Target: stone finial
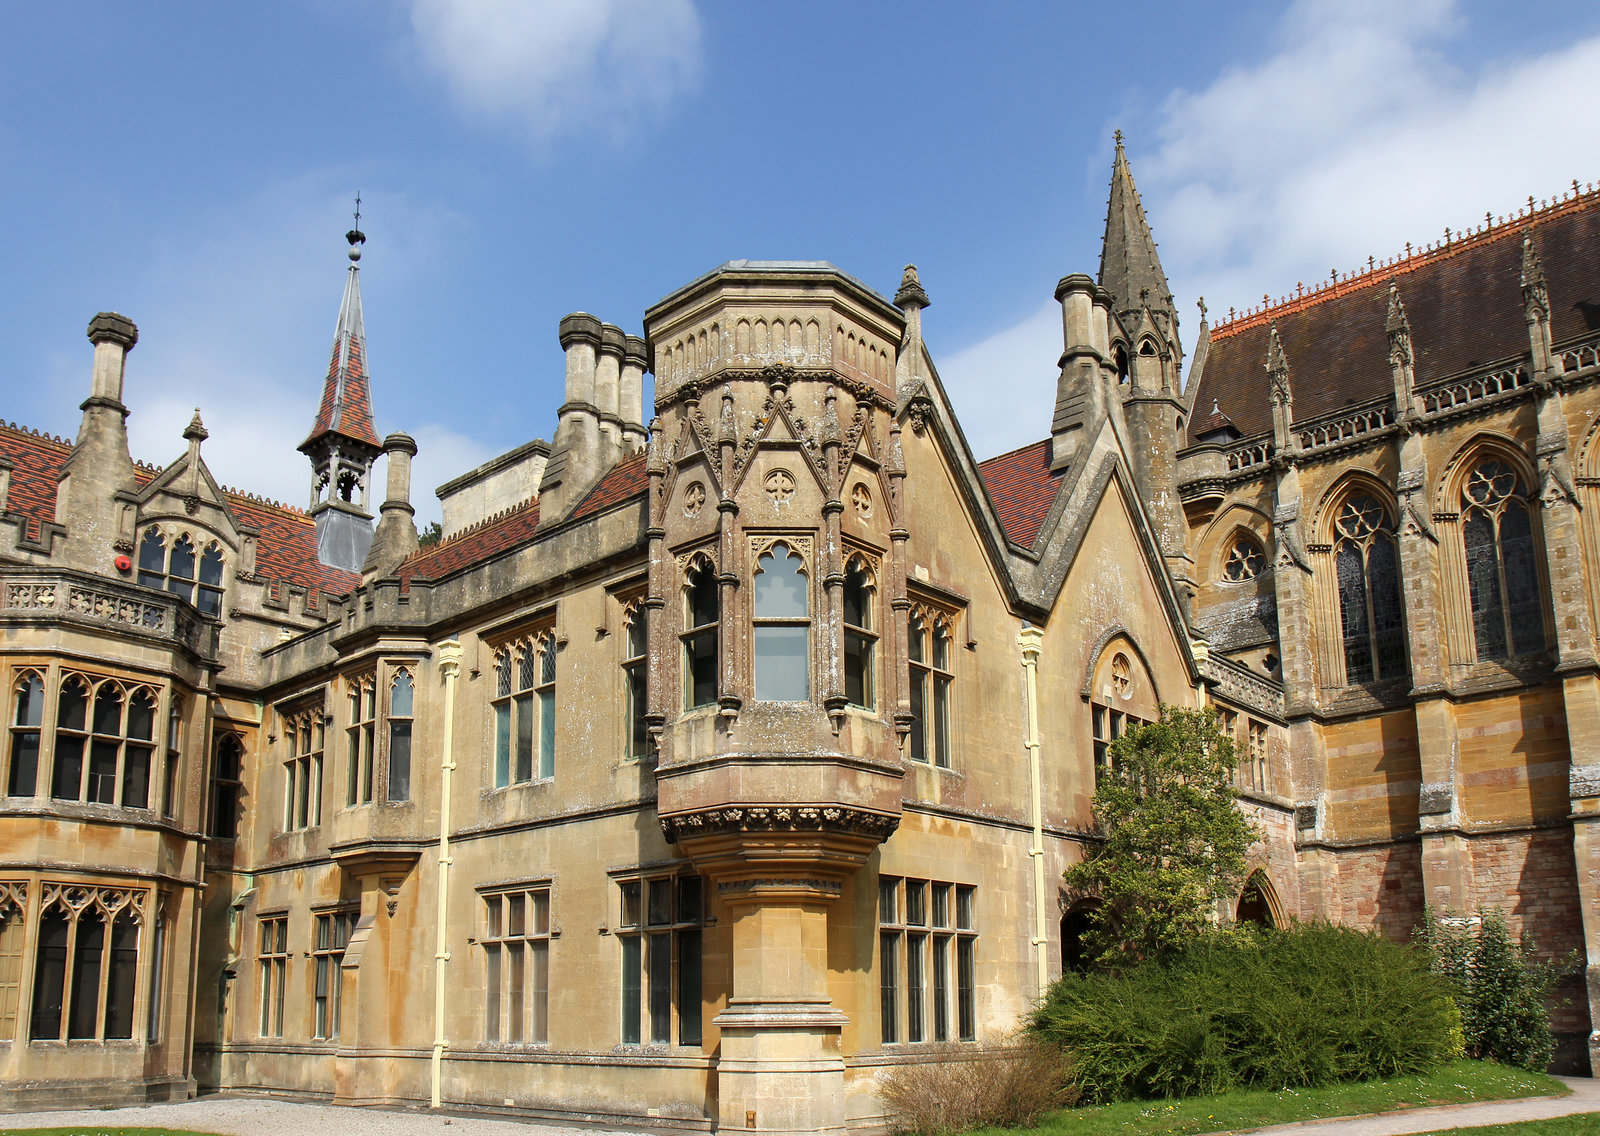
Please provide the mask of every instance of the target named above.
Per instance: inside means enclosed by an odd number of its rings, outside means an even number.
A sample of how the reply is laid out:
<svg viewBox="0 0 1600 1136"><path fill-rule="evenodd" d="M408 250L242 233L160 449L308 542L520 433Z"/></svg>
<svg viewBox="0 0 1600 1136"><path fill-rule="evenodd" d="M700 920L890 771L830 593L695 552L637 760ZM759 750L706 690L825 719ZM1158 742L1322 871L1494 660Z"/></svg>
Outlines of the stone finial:
<svg viewBox="0 0 1600 1136"><path fill-rule="evenodd" d="M1390 284L1386 328L1389 339L1391 364L1395 366L1407 366L1413 361L1411 334L1408 318L1397 285Z"/></svg>
<svg viewBox="0 0 1600 1136"><path fill-rule="evenodd" d="M1532 239L1531 232L1525 231L1522 251L1521 284L1525 305L1530 315L1548 319L1550 312L1549 298L1541 263Z"/></svg>
<svg viewBox="0 0 1600 1136"><path fill-rule="evenodd" d="M904 270L902 280L893 302L904 310L909 304L923 308L931 306L931 302L920 281L915 264L907 264Z"/></svg>
<svg viewBox="0 0 1600 1136"><path fill-rule="evenodd" d="M185 439L194 442L201 442L208 438L209 434L202 422L200 409L196 407L190 421L182 435Z"/></svg>
<svg viewBox="0 0 1600 1136"><path fill-rule="evenodd" d="M113 312L100 312L90 321L86 333L89 340L95 344L107 341L117 343L126 351L132 349L138 341L138 331L135 323L119 313Z"/></svg>
<svg viewBox="0 0 1600 1136"><path fill-rule="evenodd" d="M1289 368L1275 320L1270 326L1268 347L1265 365L1271 384L1271 396L1275 404L1281 405L1286 407L1292 405L1292 396L1289 379Z"/></svg>

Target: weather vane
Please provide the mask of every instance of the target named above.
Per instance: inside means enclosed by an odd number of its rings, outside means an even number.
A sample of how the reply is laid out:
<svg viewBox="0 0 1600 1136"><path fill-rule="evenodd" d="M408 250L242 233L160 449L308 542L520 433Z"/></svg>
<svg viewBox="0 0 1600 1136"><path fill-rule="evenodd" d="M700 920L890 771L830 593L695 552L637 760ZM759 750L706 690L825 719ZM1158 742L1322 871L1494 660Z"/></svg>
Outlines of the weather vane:
<svg viewBox="0 0 1600 1136"><path fill-rule="evenodd" d="M355 209L354 214L355 228L359 230L361 197L358 189L355 199Z"/></svg>

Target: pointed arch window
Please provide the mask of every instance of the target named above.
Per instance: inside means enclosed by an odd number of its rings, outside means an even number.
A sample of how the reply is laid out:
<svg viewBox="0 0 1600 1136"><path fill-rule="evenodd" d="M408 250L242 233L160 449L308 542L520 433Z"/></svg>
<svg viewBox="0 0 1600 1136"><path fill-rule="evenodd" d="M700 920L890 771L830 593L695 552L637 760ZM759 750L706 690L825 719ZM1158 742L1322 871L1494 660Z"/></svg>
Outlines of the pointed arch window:
<svg viewBox="0 0 1600 1136"><path fill-rule="evenodd" d="M754 583L754 695L760 701L802 701L809 698L809 609L808 584L803 557L781 541L759 556Z"/></svg>
<svg viewBox="0 0 1600 1136"><path fill-rule="evenodd" d="M951 690L953 683L951 651L951 621L947 614L919 607L911 613L908 623L909 700L911 718L909 748L911 760L948 768L951 763Z"/></svg>
<svg viewBox="0 0 1600 1136"><path fill-rule="evenodd" d="M223 593L223 554L214 540L197 552L194 540L187 534L178 534L168 546L157 527L150 527L142 538L139 549L137 582L142 585L161 589L185 599L206 614L216 616L221 612Z"/></svg>
<svg viewBox="0 0 1600 1136"><path fill-rule="evenodd" d="M1518 474L1507 464L1491 458L1479 461L1467 478L1462 495L1462 530L1477 660L1484 661L1538 653L1546 648L1543 609L1530 505Z"/></svg>
<svg viewBox="0 0 1600 1136"><path fill-rule="evenodd" d="M647 655L648 641L646 612L642 604L636 601L627 607L624 614L625 629L623 670L627 705L625 745L625 756L630 759L641 759L648 754L648 736L646 716L648 712L647 685Z"/></svg>
<svg viewBox="0 0 1600 1136"><path fill-rule="evenodd" d="M44 685L40 673L31 670L20 673L14 685L14 711L12 719L7 778L7 794L11 796L32 797L36 791L44 708Z"/></svg>
<svg viewBox="0 0 1600 1136"><path fill-rule="evenodd" d="M848 703L869 710L876 707L875 690L876 679L874 667L877 637L873 606L875 589L869 567L861 557L853 557L846 568L842 594L843 607L845 696Z"/></svg>
<svg viewBox="0 0 1600 1136"><path fill-rule="evenodd" d="M37 942L33 1008L30 1036L34 1040L105 1040L132 1039L142 905L145 891L47 884Z"/></svg>
<svg viewBox="0 0 1600 1136"><path fill-rule="evenodd" d="M685 571L683 631L681 638L683 648L684 706L686 710L713 704L718 700L718 673L719 669L718 628L720 617L720 601L716 574L709 560L698 556Z"/></svg>
<svg viewBox="0 0 1600 1136"><path fill-rule="evenodd" d="M236 734L223 734L217 744L211 787L211 800L209 835L216 839L233 840L237 837L239 796L241 788L244 745Z"/></svg>
<svg viewBox="0 0 1600 1136"><path fill-rule="evenodd" d="M1405 632L1397 547L1385 506L1369 494L1357 492L1344 501L1334 523L1336 542L1334 553L1346 682L1354 684L1399 677L1406 672Z"/></svg>
<svg viewBox="0 0 1600 1136"><path fill-rule="evenodd" d="M135 808L148 808L151 760L155 742L156 695L149 687L126 689L113 679L94 682L82 675L68 674L63 679L58 702L51 795L56 799L120 805Z"/></svg>
<svg viewBox="0 0 1600 1136"><path fill-rule="evenodd" d="M554 774L556 647L553 632L544 632L503 646L496 654L496 696L492 701L495 717L495 785L499 787L551 778Z"/></svg>
<svg viewBox="0 0 1600 1136"><path fill-rule="evenodd" d="M390 687L387 794L389 803L410 801L414 685L411 673L403 668L395 672Z"/></svg>

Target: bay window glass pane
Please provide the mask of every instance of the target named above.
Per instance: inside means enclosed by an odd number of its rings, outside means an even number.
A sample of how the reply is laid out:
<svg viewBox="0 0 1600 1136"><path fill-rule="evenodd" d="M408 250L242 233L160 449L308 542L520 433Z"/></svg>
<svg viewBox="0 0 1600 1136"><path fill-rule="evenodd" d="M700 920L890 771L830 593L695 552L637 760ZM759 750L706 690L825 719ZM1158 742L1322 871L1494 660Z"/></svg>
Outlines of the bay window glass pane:
<svg viewBox="0 0 1600 1136"><path fill-rule="evenodd" d="M109 1039L131 1039L133 1035L135 990L139 933L139 926L132 919L122 918L113 923L106 997L106 1012L105 1037Z"/></svg>
<svg viewBox="0 0 1600 1136"><path fill-rule="evenodd" d="M898 1039L897 1021L898 1009L897 972L896 961L899 939L898 933L881 933L880 938L880 1005L881 1039L884 1044L895 1043Z"/></svg>
<svg viewBox="0 0 1600 1136"><path fill-rule="evenodd" d="M520 782L531 780L533 776L533 749L535 722L533 716L533 694L521 694L514 699L517 737L515 780Z"/></svg>
<svg viewBox="0 0 1600 1136"><path fill-rule="evenodd" d="M408 721L391 721L388 775L388 800L392 802L404 802L409 800L410 780L412 723Z"/></svg>
<svg viewBox="0 0 1600 1136"><path fill-rule="evenodd" d="M129 743L125 750L122 789L122 805L131 808L148 808L148 795L151 748Z"/></svg>
<svg viewBox="0 0 1600 1136"><path fill-rule="evenodd" d="M803 626L762 626L755 629L755 698L764 701L803 701L809 697L808 628Z"/></svg>
<svg viewBox="0 0 1600 1136"><path fill-rule="evenodd" d="M754 614L758 618L804 618L809 613L805 577L801 571L803 560L780 543L760 558L760 569L755 578Z"/></svg>
<svg viewBox="0 0 1600 1136"><path fill-rule="evenodd" d="M908 1017L907 1041L914 1043L924 1041L924 950L925 936L920 934L907 935L907 1005Z"/></svg>
<svg viewBox="0 0 1600 1136"><path fill-rule="evenodd" d="M91 742L89 775L86 801L111 805L115 800L117 763L119 744L116 740L96 739Z"/></svg>
<svg viewBox="0 0 1600 1136"><path fill-rule="evenodd" d="M74 951L68 1019L68 1039L95 1039L99 1005L100 981L105 929L102 917L95 911L80 915L77 925L77 937Z"/></svg>
<svg viewBox="0 0 1600 1136"><path fill-rule="evenodd" d="M649 1000L652 1043L669 1043L671 1039L670 1023L672 982L671 967L671 955L672 935L665 933L649 935Z"/></svg>
<svg viewBox="0 0 1600 1136"><path fill-rule="evenodd" d="M933 676L934 695L933 717L934 747L933 761L939 766L946 767L950 765L949 742L950 733L949 712L949 696L951 680L948 676L937 675Z"/></svg>
<svg viewBox="0 0 1600 1136"><path fill-rule="evenodd" d="M510 783L510 745L511 707L509 701L495 705L495 785L504 786Z"/></svg>
<svg viewBox="0 0 1600 1136"><path fill-rule="evenodd" d="M622 1043L627 1044L638 1044L641 1036L641 945L639 936L627 936L620 940L622 952Z"/></svg>
<svg viewBox="0 0 1600 1136"><path fill-rule="evenodd" d="M928 677L927 672L913 667L910 672L910 711L912 718L910 733L910 758L915 761L928 761L926 708Z"/></svg>
<svg viewBox="0 0 1600 1136"><path fill-rule="evenodd" d="M538 696L540 715L540 754L539 777L544 778L552 777L554 772L555 736L555 695L553 690L542 690Z"/></svg>
<svg viewBox="0 0 1600 1136"><path fill-rule="evenodd" d="M678 1011L679 1019L679 1045L700 1045L702 1041L702 977L701 932L697 930L678 931L679 959ZM680 918L688 918L680 912Z"/></svg>
<svg viewBox="0 0 1600 1136"><path fill-rule="evenodd" d="M685 645L689 682L687 686L686 709L712 704L717 701L717 632L713 629L690 636Z"/></svg>
<svg viewBox="0 0 1600 1136"><path fill-rule="evenodd" d="M872 650L872 639L855 632L845 631L845 695L849 703L869 709L873 707L871 662Z"/></svg>
<svg viewBox="0 0 1600 1136"><path fill-rule="evenodd" d="M95 699L93 720L95 733L116 736L122 734L122 692L113 682L102 685Z"/></svg>

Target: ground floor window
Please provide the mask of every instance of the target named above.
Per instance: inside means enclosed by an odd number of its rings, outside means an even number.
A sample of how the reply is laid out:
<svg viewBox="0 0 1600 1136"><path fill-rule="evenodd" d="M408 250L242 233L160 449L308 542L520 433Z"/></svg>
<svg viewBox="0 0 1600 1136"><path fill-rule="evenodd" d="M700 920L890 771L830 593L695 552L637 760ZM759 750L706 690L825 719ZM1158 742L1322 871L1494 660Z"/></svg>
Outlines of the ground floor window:
<svg viewBox="0 0 1600 1136"><path fill-rule="evenodd" d="M258 953L260 980L260 1037L282 1037L284 1032L285 1000L289 954L287 942L288 915L264 916L259 921Z"/></svg>
<svg viewBox="0 0 1600 1136"><path fill-rule="evenodd" d="M699 1046L702 1041L702 928L705 917L705 890L702 878L688 874L618 879L620 912L617 934L621 946L622 1044L672 1044Z"/></svg>
<svg viewBox="0 0 1600 1136"><path fill-rule="evenodd" d="M342 960L358 915L351 910L316 915L314 1007L314 1037L321 1039L339 1038L342 996Z"/></svg>
<svg viewBox="0 0 1600 1136"><path fill-rule="evenodd" d="M486 921L482 943L485 960L485 1039L492 1042L545 1044L548 1040L549 961L551 933L551 898L548 883L521 887L484 896Z"/></svg>
<svg viewBox="0 0 1600 1136"><path fill-rule="evenodd" d="M47 883L43 894L35 964L33 1009L30 1035L33 1040L99 1040L132 1039L145 890Z"/></svg>
<svg viewBox="0 0 1600 1136"><path fill-rule="evenodd" d="M975 954L976 948L975 887L947 882L908 878L882 877L879 886L879 952L881 1041L886 1044L975 1039Z"/></svg>

